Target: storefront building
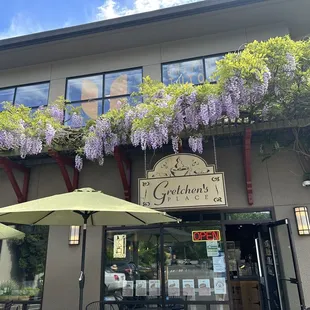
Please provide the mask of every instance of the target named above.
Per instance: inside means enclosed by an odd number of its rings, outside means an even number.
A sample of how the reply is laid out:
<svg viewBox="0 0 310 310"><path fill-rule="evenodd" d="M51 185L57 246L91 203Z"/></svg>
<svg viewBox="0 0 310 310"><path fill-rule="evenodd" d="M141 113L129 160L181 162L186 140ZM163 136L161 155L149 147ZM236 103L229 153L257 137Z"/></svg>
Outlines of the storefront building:
<svg viewBox="0 0 310 310"><path fill-rule="evenodd" d="M299 236L295 213L301 211L295 207L309 207L310 189L302 186L303 172L294 152L280 152L263 162L259 152L261 137L264 131L240 126L225 132L223 128L211 133L203 154L196 156L184 145L179 154L172 155L171 146L155 152L143 152L132 147L120 149L101 166L87 161L81 173L72 168L72 159L69 154L53 153L25 159L4 154L0 163L0 205L5 206L24 201L70 191L77 187L92 187L108 194L163 211L182 219L181 224L132 227L91 227L87 238L85 306L95 301L145 308L166 307L176 309L210 310L245 309L303 309L310 305L310 273L309 269L310 241L309 231L304 231L304 236ZM281 0L255 1L224 0L202 2L154 12L18 38L0 41L0 101L29 104L35 109L63 95L76 106L82 106L85 121L116 107L119 98L128 98L146 75L165 83L188 82L198 84L210 79L216 61L225 53L241 49L245 43L288 34L294 39L300 39L309 34L310 24L308 16L310 5L308 0ZM43 310L76 309L78 302L78 281L81 252L78 227L50 227L42 305ZM10 257L9 247L3 242L0 252L0 281L9 280L14 263ZM23 191L23 187L29 180L29 191ZM11 170L18 185L12 186L12 175Z"/></svg>

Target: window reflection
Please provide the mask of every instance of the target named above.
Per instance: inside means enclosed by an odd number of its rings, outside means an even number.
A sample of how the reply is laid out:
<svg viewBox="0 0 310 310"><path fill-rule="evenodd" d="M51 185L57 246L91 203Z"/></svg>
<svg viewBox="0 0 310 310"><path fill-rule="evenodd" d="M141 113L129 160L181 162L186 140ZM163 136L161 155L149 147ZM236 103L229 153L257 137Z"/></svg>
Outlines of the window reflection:
<svg viewBox="0 0 310 310"><path fill-rule="evenodd" d="M167 298L181 298L190 301L228 301L228 296L225 257L223 243L220 237L220 227L215 226L211 227L197 228L193 227L173 229L166 228L164 236L164 246L167 259L165 263L165 272L166 294ZM195 230L197 235L202 236L201 238L192 238L192 234Z"/></svg>
<svg viewBox="0 0 310 310"><path fill-rule="evenodd" d="M103 76L101 75L97 75L95 76L91 76L80 78L69 79L67 83L67 99L71 101L72 102L93 99L102 98L102 90Z"/></svg>
<svg viewBox="0 0 310 310"><path fill-rule="evenodd" d="M3 111L3 103L5 102L9 102L13 103L15 90L14 88L9 88L11 89L6 89L0 90L0 112Z"/></svg>
<svg viewBox="0 0 310 310"><path fill-rule="evenodd" d="M161 295L160 270L160 231L157 229L116 231L107 233L107 246L106 255L105 278L105 294L107 298L119 300L141 301L149 299L156 299Z"/></svg>
<svg viewBox="0 0 310 310"><path fill-rule="evenodd" d="M106 113L111 109L117 109L119 105L119 101L127 101L132 106L142 102L142 98L138 97L136 98L131 96L132 93L138 91L138 87L142 82L142 69L135 69L133 70L128 70L124 71L78 78L72 78L67 81L67 91L66 98L71 102L71 106L78 107L82 107L81 114L84 120L83 126L85 126L87 121L92 119L96 119L102 114ZM70 105L67 109L65 121L67 125L72 126L70 115ZM103 92L103 83L104 85L104 95Z"/></svg>
<svg viewBox="0 0 310 310"><path fill-rule="evenodd" d="M216 82L212 77L216 69L216 62L222 59L225 55L217 55L219 56L214 56L193 60L178 62L167 64L162 65L162 82L166 85L177 83L191 83L195 85L204 83L205 79L209 82Z"/></svg>
<svg viewBox="0 0 310 310"><path fill-rule="evenodd" d="M164 243L160 245L160 228L154 228L131 230L120 230L107 233L107 239L105 275L105 296L113 299L108 300L126 300L140 302L154 300L161 296L163 288L167 306L181 304L185 301L192 302L201 301L210 303L215 302L228 302L228 296L226 266L224 248L219 225L203 227L167 227L163 229ZM164 278L160 277L162 268L164 269ZM193 231L197 236L193 239ZM165 287L160 287L163 282ZM162 250L164 254L161 256Z"/></svg>
<svg viewBox="0 0 310 310"><path fill-rule="evenodd" d="M224 55L221 55L217 56L205 58L205 68L206 80L210 82L212 82L217 81L213 79L212 76L214 73L216 69L216 62L224 58Z"/></svg>
<svg viewBox="0 0 310 310"><path fill-rule="evenodd" d="M103 113L107 113L110 110L118 109L121 104L123 103L127 103L131 105L131 106L135 106L140 103L142 103L142 97L139 96L135 97L128 96L126 97L120 97L108 99L107 98L104 102L104 108Z"/></svg>
<svg viewBox="0 0 310 310"><path fill-rule="evenodd" d="M133 70L120 72L109 73L105 75L105 94L104 92L105 97L121 96L130 94L138 91L138 87L142 82L142 70L140 69Z"/></svg>
<svg viewBox="0 0 310 310"><path fill-rule="evenodd" d="M205 79L203 69L203 59L194 60L188 61L169 64L162 65L163 83L166 85L177 83L188 83L199 84L203 83Z"/></svg>
<svg viewBox="0 0 310 310"><path fill-rule="evenodd" d="M48 104L49 84L50 83L44 83L40 84L17 87L16 90L16 96L15 101L14 103L18 105L23 105L27 107L33 108L35 107L44 106Z"/></svg>
<svg viewBox="0 0 310 310"><path fill-rule="evenodd" d="M85 126L87 121L93 119L97 119L98 116L101 115L102 111L102 101L100 100L96 100L94 101L90 101L78 103L73 103L69 105L66 107L65 116L65 124L68 126L74 127L72 121L70 113L72 109L72 107L76 108L79 107L81 108L80 113L80 114L83 118L83 126Z"/></svg>

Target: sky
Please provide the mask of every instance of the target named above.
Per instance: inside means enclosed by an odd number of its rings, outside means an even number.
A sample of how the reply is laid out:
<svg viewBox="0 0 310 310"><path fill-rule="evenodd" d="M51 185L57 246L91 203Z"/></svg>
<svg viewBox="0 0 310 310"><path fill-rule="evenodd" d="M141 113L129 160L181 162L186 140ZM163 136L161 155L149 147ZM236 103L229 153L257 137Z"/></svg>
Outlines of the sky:
<svg viewBox="0 0 310 310"><path fill-rule="evenodd" d="M0 40L43 31L78 25L101 20L105 20L133 14L156 10L158 9L207 0L0 0Z"/></svg>

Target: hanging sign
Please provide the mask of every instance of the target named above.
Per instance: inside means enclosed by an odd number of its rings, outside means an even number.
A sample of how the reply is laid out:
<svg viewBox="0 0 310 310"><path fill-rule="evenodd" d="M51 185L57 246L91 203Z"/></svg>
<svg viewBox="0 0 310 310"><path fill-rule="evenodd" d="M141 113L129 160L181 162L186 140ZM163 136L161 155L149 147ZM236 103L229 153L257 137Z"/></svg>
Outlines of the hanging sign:
<svg viewBox="0 0 310 310"><path fill-rule="evenodd" d="M114 235L114 239L113 254L113 258L126 258L126 235Z"/></svg>
<svg viewBox="0 0 310 310"><path fill-rule="evenodd" d="M202 230L200 231L192 231L192 241L194 242L198 242L215 241L221 241L221 234L219 230Z"/></svg>
<svg viewBox="0 0 310 310"><path fill-rule="evenodd" d="M147 171L147 177L139 179L139 204L147 207L159 209L166 208L176 208L202 206L227 206L226 190L225 186L224 173L217 173L213 165L208 166L205 160L198 156L193 154L175 154L163 158L156 163L153 170Z"/></svg>

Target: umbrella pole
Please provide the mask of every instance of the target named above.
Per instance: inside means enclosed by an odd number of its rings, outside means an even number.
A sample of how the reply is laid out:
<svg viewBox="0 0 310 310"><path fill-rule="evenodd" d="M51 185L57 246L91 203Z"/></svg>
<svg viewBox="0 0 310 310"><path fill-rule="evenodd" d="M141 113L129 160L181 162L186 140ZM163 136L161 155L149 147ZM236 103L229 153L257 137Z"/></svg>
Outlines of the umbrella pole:
<svg viewBox="0 0 310 310"><path fill-rule="evenodd" d="M83 308L83 295L85 280L85 273L84 275L85 267L85 260L86 248L86 244L87 226L88 214L83 214L84 222L83 229L82 248L81 266L81 270L79 280L79 286L80 290L79 297L79 310L82 310Z"/></svg>

